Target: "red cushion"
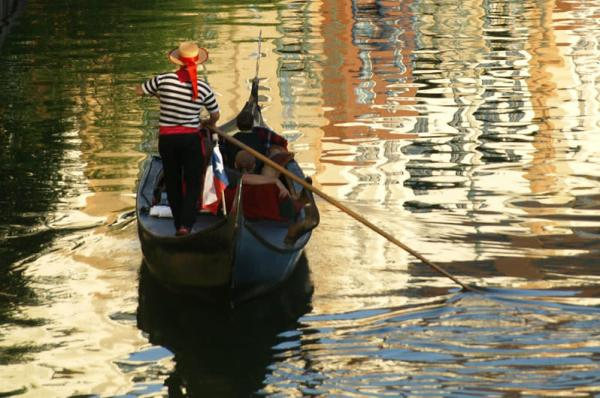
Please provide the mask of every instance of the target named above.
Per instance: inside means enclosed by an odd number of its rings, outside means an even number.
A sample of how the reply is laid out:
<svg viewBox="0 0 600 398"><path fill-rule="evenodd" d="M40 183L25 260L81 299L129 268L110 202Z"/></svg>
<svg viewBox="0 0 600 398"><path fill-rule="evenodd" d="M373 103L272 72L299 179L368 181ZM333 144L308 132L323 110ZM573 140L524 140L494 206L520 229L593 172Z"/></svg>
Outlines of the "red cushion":
<svg viewBox="0 0 600 398"><path fill-rule="evenodd" d="M244 185L242 194L243 196L243 204L244 216L251 220L263 219L279 221L286 221L280 214L280 207L281 199L278 197L279 189L276 184L263 184L261 185ZM228 212L232 207L234 198L237 190L237 187L228 187L225 191L225 196Z"/></svg>

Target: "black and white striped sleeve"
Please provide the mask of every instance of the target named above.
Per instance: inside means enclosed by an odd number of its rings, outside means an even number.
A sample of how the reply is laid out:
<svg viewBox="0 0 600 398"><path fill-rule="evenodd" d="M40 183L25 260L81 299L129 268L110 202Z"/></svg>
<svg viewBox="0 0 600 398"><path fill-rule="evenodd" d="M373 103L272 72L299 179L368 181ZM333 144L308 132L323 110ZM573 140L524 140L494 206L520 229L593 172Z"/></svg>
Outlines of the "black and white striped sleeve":
<svg viewBox="0 0 600 398"><path fill-rule="evenodd" d="M203 82L199 81L198 87L200 92L202 93L203 99L203 104L209 113L214 113L220 111L218 103L215 96L214 92L211 87L207 84Z"/></svg>
<svg viewBox="0 0 600 398"><path fill-rule="evenodd" d="M215 96L213 92L211 92L205 99L204 103L207 110L211 113L219 112L219 107Z"/></svg>
<svg viewBox="0 0 600 398"><path fill-rule="evenodd" d="M158 92L159 80L159 76L156 76L151 79L148 80L142 84L142 88L144 92L144 94L149 95L156 95Z"/></svg>

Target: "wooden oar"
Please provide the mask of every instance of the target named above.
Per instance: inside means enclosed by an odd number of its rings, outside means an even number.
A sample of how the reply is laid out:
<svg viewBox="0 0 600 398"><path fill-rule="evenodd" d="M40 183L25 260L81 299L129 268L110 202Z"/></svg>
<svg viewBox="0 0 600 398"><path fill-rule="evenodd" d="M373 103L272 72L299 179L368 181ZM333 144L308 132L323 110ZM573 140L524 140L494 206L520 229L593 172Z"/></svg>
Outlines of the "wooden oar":
<svg viewBox="0 0 600 398"><path fill-rule="evenodd" d="M325 193L289 171L260 153L236 139L221 131L217 127L205 126L210 130L229 142L248 152L255 157L271 167L272 167L299 184L306 189L318 195L331 204L396 245L409 253L442 275L447 277L459 285L465 290L475 292L477 289L463 283L445 270L427 259L417 252L403 243L362 216Z"/></svg>

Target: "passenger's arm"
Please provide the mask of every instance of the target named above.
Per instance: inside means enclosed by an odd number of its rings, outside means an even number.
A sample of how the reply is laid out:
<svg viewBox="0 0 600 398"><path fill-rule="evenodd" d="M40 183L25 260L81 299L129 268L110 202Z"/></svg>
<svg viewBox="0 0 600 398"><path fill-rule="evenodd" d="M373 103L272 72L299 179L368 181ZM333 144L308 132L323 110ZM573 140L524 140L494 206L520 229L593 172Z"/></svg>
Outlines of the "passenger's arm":
<svg viewBox="0 0 600 398"><path fill-rule="evenodd" d="M281 198L290 197L291 195L289 191L282 182L278 179L276 179L276 184L279 189L279 197Z"/></svg>
<svg viewBox="0 0 600 398"><path fill-rule="evenodd" d="M250 185L276 184L279 190L279 197L283 198L284 197L290 197L290 192L278 178L270 176L266 176L258 174L243 174L242 179L243 183Z"/></svg>

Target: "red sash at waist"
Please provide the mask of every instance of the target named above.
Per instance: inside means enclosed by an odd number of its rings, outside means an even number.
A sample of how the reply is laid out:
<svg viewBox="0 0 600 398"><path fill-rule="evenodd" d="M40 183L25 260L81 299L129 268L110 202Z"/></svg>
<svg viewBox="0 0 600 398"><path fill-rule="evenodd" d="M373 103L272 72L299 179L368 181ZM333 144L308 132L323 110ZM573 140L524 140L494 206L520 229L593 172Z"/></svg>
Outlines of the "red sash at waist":
<svg viewBox="0 0 600 398"><path fill-rule="evenodd" d="M185 134L189 134L198 133L200 128L181 126L160 126L159 129L159 135L164 135Z"/></svg>

